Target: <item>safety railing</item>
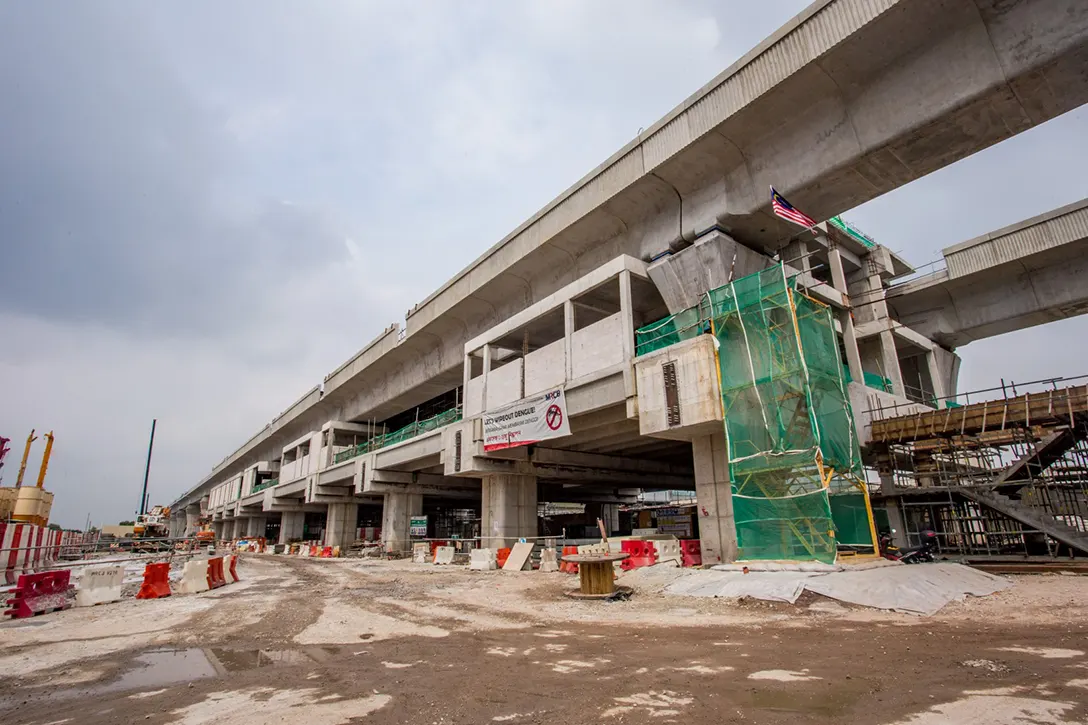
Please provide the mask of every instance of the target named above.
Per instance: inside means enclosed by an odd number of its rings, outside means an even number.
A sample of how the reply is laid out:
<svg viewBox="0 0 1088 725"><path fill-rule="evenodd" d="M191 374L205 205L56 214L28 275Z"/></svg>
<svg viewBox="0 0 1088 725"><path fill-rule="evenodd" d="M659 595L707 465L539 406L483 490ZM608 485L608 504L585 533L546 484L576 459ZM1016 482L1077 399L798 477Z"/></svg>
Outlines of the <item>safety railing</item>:
<svg viewBox="0 0 1088 725"><path fill-rule="evenodd" d="M266 489L274 486L278 484L279 482L278 478L272 478L264 481L260 483L255 484L252 489L252 493L257 493Z"/></svg>
<svg viewBox="0 0 1088 725"><path fill-rule="evenodd" d="M462 419L462 407L458 406L429 418L414 422L395 431L375 436L352 447L338 453L334 457L334 463L337 464L391 445L409 440L423 434L458 421Z"/></svg>

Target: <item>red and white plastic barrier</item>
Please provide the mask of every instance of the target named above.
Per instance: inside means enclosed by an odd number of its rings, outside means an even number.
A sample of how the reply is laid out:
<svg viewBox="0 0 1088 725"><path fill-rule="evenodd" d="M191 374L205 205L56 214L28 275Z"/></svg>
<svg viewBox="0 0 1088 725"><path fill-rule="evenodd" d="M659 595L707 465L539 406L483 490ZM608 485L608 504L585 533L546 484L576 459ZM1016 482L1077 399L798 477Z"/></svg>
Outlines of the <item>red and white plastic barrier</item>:
<svg viewBox="0 0 1088 725"><path fill-rule="evenodd" d="M4 574L3 584L15 584L21 574L32 572L50 564L59 556L62 532L55 530L30 524L16 523L0 523L0 564L3 568Z"/></svg>

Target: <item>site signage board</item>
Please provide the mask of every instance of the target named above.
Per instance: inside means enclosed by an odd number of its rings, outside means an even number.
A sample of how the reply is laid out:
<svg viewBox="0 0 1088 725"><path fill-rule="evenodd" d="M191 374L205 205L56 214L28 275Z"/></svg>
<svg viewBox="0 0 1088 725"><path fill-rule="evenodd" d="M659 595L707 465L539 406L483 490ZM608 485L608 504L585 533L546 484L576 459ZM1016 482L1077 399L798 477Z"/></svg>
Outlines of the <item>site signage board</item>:
<svg viewBox="0 0 1088 725"><path fill-rule="evenodd" d="M428 533L428 516L410 516L409 535L413 537L426 537Z"/></svg>
<svg viewBox="0 0 1088 725"><path fill-rule="evenodd" d="M556 388L484 413L484 451L492 451L537 443L541 441L571 435L563 388Z"/></svg>

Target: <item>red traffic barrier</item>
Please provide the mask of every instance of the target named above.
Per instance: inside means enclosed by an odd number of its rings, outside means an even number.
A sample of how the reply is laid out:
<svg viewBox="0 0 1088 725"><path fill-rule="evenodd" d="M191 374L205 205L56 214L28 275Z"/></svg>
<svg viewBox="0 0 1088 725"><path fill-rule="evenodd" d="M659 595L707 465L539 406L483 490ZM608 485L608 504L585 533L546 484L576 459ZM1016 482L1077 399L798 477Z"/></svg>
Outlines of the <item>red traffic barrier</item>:
<svg viewBox="0 0 1088 725"><path fill-rule="evenodd" d="M240 581L239 577L236 570L238 557L237 555L231 557L230 562L229 569L229 573L234 582Z"/></svg>
<svg viewBox="0 0 1088 725"><path fill-rule="evenodd" d="M681 563L683 567L702 566L701 545L699 539L690 539L688 540L680 540L681 558Z"/></svg>
<svg viewBox="0 0 1088 725"><path fill-rule="evenodd" d="M578 572L578 563L561 561L559 568L559 570L563 572L577 574ZM564 546L562 552L562 556L575 555L578 553L578 546Z"/></svg>
<svg viewBox="0 0 1088 725"><path fill-rule="evenodd" d="M208 559L207 583L210 589L218 588L226 585L226 581L224 576L223 557L214 557Z"/></svg>
<svg viewBox="0 0 1088 725"><path fill-rule="evenodd" d="M70 570L55 571L20 575L12 598L5 602L10 608L4 611L4 615L14 618L23 618L68 608L67 594L70 578Z"/></svg>
<svg viewBox="0 0 1088 725"><path fill-rule="evenodd" d="M496 553L496 561L498 569L502 569L511 552L511 548L499 548Z"/></svg>
<svg viewBox="0 0 1088 725"><path fill-rule="evenodd" d="M136 597L138 599L145 599L162 598L170 596L169 575L170 563L150 563L145 566L144 578Z"/></svg>
<svg viewBox="0 0 1088 725"><path fill-rule="evenodd" d="M620 565L623 570L628 571L631 569L646 566L651 566L657 563L657 552L652 542L639 540L625 540L621 542L621 550L625 553L629 554L628 558L623 560Z"/></svg>
<svg viewBox="0 0 1088 725"><path fill-rule="evenodd" d="M332 558L333 552L333 546L324 546L320 554L320 558Z"/></svg>

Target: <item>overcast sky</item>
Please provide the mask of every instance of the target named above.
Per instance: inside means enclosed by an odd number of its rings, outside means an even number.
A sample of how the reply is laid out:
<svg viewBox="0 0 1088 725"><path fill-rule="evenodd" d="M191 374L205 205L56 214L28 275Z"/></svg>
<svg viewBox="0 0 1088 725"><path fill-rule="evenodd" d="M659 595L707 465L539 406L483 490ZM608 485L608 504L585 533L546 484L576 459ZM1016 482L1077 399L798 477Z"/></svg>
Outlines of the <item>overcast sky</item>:
<svg viewBox="0 0 1088 725"><path fill-rule="evenodd" d="M53 520L67 527L129 519L137 506L151 419L160 419L150 486L152 502L168 503L306 390L466 264L803 8L803 0L432 2L85 2L53 3L0 0L0 434L13 439L2 480L12 486L28 429L57 432L47 488L57 493ZM846 218L920 265L951 244L1088 196L1082 154L1072 153L1088 135L1088 117L1082 109L852 211ZM962 348L964 389L1015 379L1087 372L1084 318ZM33 479L43 447L38 441L29 465Z"/></svg>

